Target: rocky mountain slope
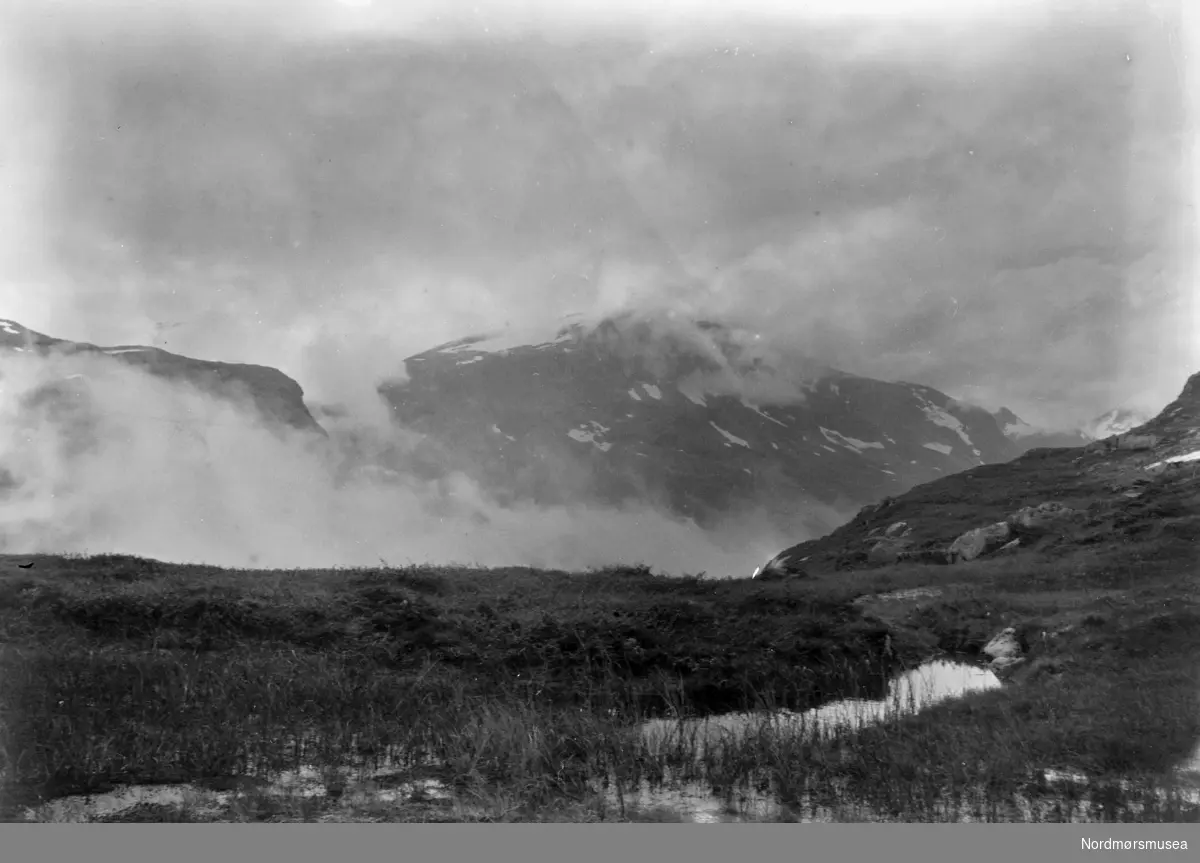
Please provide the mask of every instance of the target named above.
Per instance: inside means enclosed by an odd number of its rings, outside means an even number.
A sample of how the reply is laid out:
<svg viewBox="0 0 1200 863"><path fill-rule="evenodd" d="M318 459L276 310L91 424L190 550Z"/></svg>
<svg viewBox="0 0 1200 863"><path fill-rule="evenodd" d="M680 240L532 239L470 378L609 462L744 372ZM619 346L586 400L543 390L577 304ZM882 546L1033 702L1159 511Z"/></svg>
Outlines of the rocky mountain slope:
<svg viewBox="0 0 1200 863"><path fill-rule="evenodd" d="M65 355L86 355L106 357L166 380L187 382L208 393L230 400L248 400L266 421L322 435L324 431L306 407L301 386L279 370L265 366L198 360L147 346L126 346L106 347L54 338L29 329L12 320L0 320L0 357L28 352L45 356L53 352ZM80 394L86 392L86 381L80 380L85 376L71 376L47 388L38 398L69 392Z"/></svg>
<svg viewBox="0 0 1200 863"><path fill-rule="evenodd" d="M759 347L753 334L710 323L691 324L666 315L625 314L594 322L564 319L545 329L462 339L406 359L409 380L380 387L399 422L434 439L479 479L512 495L549 502L585 497L613 504L629 498L650 499L706 525L730 513L760 509L780 527L824 532L862 505L940 476L1014 458L1020 451L986 410L963 404L928 386L873 380L817 365L799 355Z"/></svg>
<svg viewBox="0 0 1200 863"><path fill-rule="evenodd" d="M978 466L925 484L863 508L852 520L821 538L786 548L754 574L772 577L810 575L876 567L900 562L954 564L1001 554L1054 554L1093 545L1152 540L1165 552L1178 545L1193 547L1200 525L1200 499L1195 473L1200 463L1200 373L1189 378L1181 394L1157 416L1127 432L1077 448L1035 449L1007 463Z"/></svg>

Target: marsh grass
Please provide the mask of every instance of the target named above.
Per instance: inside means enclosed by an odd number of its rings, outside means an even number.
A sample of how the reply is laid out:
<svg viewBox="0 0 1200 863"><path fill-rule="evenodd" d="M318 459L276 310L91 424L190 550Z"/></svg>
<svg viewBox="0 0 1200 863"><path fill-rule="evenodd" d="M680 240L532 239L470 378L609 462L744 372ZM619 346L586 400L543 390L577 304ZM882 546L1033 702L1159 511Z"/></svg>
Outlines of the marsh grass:
<svg viewBox="0 0 1200 863"><path fill-rule="evenodd" d="M641 790L696 782L727 803L721 818L736 818L745 801L765 794L773 803L748 817L769 819L1019 820L1075 818L1197 820L1195 804L1146 790L1172 786L1173 769L1200 741L1199 612L1188 560L1129 544L1113 555L997 560L967 567L905 566L821 579L777 583L656 576L639 567L580 573L429 567L263 572L169 565L128 557L39 558L33 571L0 566L0 760L5 818L20 818L27 807L68 795L111 793L120 786L186 784L191 797L138 804L112 816L124 820L673 820L678 809L649 801ZM996 630L1016 626L1030 657L1003 686L850 730L797 733L765 718L719 746L691 731L696 719L734 712L804 711L838 698L880 699L894 675L938 655L971 661ZM1079 771L1091 778L1086 791L1038 785L1045 767ZM287 794L270 783L307 769L324 776L311 794ZM855 603L861 597L927 585L941 592L913 602ZM649 745L640 729L651 719L674 721L681 731L666 745ZM1064 806L1022 807L1021 800L1041 795ZM1071 803L1072 793L1103 805Z"/></svg>

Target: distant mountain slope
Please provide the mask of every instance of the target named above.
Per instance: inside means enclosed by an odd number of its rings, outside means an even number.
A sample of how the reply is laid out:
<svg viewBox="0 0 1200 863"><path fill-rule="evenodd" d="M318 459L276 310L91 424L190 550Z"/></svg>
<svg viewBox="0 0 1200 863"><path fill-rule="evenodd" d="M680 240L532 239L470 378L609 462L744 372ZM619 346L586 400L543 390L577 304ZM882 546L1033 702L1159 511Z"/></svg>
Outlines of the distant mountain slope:
<svg viewBox="0 0 1200 863"><path fill-rule="evenodd" d="M1164 542L1195 542L1199 502L1194 471L1200 463L1200 373L1189 378L1179 397L1153 418L1124 435L1094 442L1083 448L1030 450L1009 463L980 466L917 486L908 491L863 508L852 520L825 536L784 549L764 568L775 573L812 575L884 565L898 558L930 563L949 563L948 548L967 532L1008 521L1024 507L1063 507L1067 517L1034 530L1014 533L1016 548L1052 553L1056 547L1121 542L1123 536L1161 537ZM997 532L1003 541L1013 541L1003 529Z"/></svg>
<svg viewBox="0 0 1200 863"><path fill-rule="evenodd" d="M802 357L757 349L752 335L709 322L686 323L664 316L626 314L594 322L567 319L540 331L513 331L462 339L406 359L409 380L379 388L400 422L438 441L478 478L515 496L549 502L586 497L611 503L633 498L653 500L704 525L729 513L761 507L778 526L825 531L864 503L945 474L1014 457L1018 451L988 412L960 404L937 390L916 384L883 382L816 365Z"/></svg>
<svg viewBox="0 0 1200 863"><path fill-rule="evenodd" d="M199 360L144 346L126 346L106 347L54 338L26 328L12 320L0 320L0 355L27 352L45 355L53 351L65 354L89 354L108 357L166 380L186 382L210 394L229 399L248 396L250 402L267 421L323 435L324 431L306 407L301 386L294 380L275 368L248 364L238 364Z"/></svg>
<svg viewBox="0 0 1200 863"><path fill-rule="evenodd" d="M1007 408L1002 408L993 414L1005 435L1016 445L1021 453L1035 448L1084 446L1094 438L1080 430L1056 431L1039 430L1031 426Z"/></svg>
<svg viewBox="0 0 1200 863"><path fill-rule="evenodd" d="M1127 433L1150 420L1152 416L1142 411L1122 407L1116 408L1101 415L1083 426L1081 432L1093 439L1104 439L1112 436Z"/></svg>
<svg viewBox="0 0 1200 863"><path fill-rule="evenodd" d="M1051 431L1037 429L1027 423L1006 407L992 413L1005 435L1023 452L1037 448L1083 446L1094 440L1103 439L1128 432L1150 419L1150 415L1130 408L1115 408L1074 429Z"/></svg>

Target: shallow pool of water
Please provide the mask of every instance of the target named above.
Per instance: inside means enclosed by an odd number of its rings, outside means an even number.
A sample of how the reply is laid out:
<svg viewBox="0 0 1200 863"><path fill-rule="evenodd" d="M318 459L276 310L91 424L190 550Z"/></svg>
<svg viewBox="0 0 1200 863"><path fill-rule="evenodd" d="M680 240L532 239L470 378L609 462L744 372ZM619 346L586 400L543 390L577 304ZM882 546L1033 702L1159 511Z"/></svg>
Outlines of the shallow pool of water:
<svg viewBox="0 0 1200 863"><path fill-rule="evenodd" d="M889 683L887 694L880 700L844 699L807 711L795 712L784 710L726 714L698 719L656 719L643 724L643 735L649 749L654 752L685 742L711 747L740 740L750 731L766 727L777 733L804 735L849 731L919 711L933 704L970 693L998 688L1003 685L993 672L980 667L945 661L934 661L901 674Z"/></svg>

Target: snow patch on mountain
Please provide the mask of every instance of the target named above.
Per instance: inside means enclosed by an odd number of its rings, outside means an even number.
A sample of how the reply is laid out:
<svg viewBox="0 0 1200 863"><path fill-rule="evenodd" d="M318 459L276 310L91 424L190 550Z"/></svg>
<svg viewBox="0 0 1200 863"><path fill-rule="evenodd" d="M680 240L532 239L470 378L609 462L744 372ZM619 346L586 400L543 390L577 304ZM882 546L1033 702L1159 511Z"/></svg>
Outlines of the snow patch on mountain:
<svg viewBox="0 0 1200 863"><path fill-rule="evenodd" d="M728 446L731 444L736 444L746 448L751 448L749 443L745 440L732 434L719 426L715 422L710 421L709 424L730 442L724 445Z"/></svg>
<svg viewBox="0 0 1200 863"><path fill-rule="evenodd" d="M823 427L819 427L822 434L831 442L848 448L857 452L861 452L866 449L871 448L884 449L883 443L862 441L842 434L834 430L827 429Z"/></svg>
<svg viewBox="0 0 1200 863"><path fill-rule="evenodd" d="M948 445L940 443L924 443L922 447L939 452L945 455L950 455L952 451L952 447Z"/></svg>
<svg viewBox="0 0 1200 863"><path fill-rule="evenodd" d="M656 400L661 400L662 398L661 390L656 386L652 384L642 383L641 385L644 392L652 398Z"/></svg>
<svg viewBox="0 0 1200 863"><path fill-rule="evenodd" d="M773 417L766 413L760 408L743 400L742 405L752 411L770 421L786 428L787 424Z"/></svg>
<svg viewBox="0 0 1200 863"><path fill-rule="evenodd" d="M498 434L504 437L510 441L516 441L516 438L503 432L496 424L492 424L490 429L493 433Z"/></svg>
<svg viewBox="0 0 1200 863"><path fill-rule="evenodd" d="M969 446L974 448L974 443L966 433L965 428L960 420L927 400L924 396L918 394L918 398L922 403L922 410L930 422L941 427L947 428L953 431Z"/></svg>
<svg viewBox="0 0 1200 863"><path fill-rule="evenodd" d="M578 328L585 324L580 314L571 314L550 322L539 322L507 327L501 330L475 335L456 341L437 349L437 353L454 354L466 352L481 353L505 353L514 349L526 347L544 349L573 339Z"/></svg>
<svg viewBox="0 0 1200 863"><path fill-rule="evenodd" d="M1200 461L1200 450L1167 458L1159 462L1156 462L1146 467L1147 470L1158 467L1164 464L1175 463L1185 463L1195 461Z"/></svg>
<svg viewBox="0 0 1200 863"><path fill-rule="evenodd" d="M640 395L637 393L636 389L630 388L628 391L629 396L635 400L640 402L642 400Z"/></svg>
<svg viewBox="0 0 1200 863"><path fill-rule="evenodd" d="M567 432L567 435L573 439L582 443L592 443L595 447L603 452L607 452L612 447L612 443L596 440L611 429L595 421L591 421Z"/></svg>

